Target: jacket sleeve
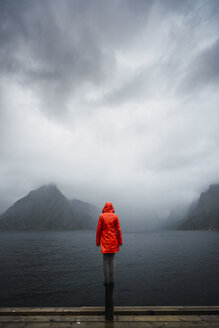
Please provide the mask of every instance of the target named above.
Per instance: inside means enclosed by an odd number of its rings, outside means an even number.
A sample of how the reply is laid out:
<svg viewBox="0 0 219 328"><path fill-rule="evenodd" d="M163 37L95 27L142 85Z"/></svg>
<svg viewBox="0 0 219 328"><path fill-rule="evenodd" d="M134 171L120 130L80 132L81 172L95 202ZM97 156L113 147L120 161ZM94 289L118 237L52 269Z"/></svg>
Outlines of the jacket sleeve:
<svg viewBox="0 0 219 328"><path fill-rule="evenodd" d="M116 218L116 227L118 238L119 244L123 244L122 236L120 224L118 216Z"/></svg>
<svg viewBox="0 0 219 328"><path fill-rule="evenodd" d="M103 218L101 214L99 217L99 218L97 226L96 235L96 246L99 246L100 245L100 241L102 229L102 224Z"/></svg>

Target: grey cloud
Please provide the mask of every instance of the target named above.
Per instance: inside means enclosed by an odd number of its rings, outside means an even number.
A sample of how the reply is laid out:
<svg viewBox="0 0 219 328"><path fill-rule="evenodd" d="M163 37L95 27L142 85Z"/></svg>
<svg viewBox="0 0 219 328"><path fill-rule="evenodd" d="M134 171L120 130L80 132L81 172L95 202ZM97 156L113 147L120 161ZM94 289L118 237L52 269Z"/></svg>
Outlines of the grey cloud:
<svg viewBox="0 0 219 328"><path fill-rule="evenodd" d="M162 59L151 66L146 67L142 67L136 68L135 73L128 78L123 84L104 95L99 104L106 104L112 106L116 104L120 104L138 101L142 101L165 94L165 95L173 93L177 82L177 75L179 68L173 63L169 60L167 61Z"/></svg>
<svg viewBox="0 0 219 328"><path fill-rule="evenodd" d="M103 103L112 105L119 104L126 102L135 101L137 97L139 99L140 99L144 96L150 92L150 78L152 78L152 73L151 75L150 69L144 70L146 69L140 69L133 75L135 76L131 76L129 80L124 82L124 84L114 90L112 90L107 94L104 95L102 101Z"/></svg>
<svg viewBox="0 0 219 328"><path fill-rule="evenodd" d="M0 11L1 30L0 39L1 44L0 61L0 69L3 74L10 74L37 93L42 102L41 110L48 115L57 116L58 120L66 112L68 99L73 96L77 97L77 93L88 83L98 87L110 78L116 65L115 56L115 47L129 49L131 40L133 40L140 29L145 25L151 9L154 5L152 1L121 1L104 2L97 0L91 1L43 1L31 2L27 0L23 0L16 4L6 1L2 1Z"/></svg>
<svg viewBox="0 0 219 328"><path fill-rule="evenodd" d="M28 87L37 92L42 102L42 110L48 115L53 115L59 118L66 112L68 99L73 96L77 97L78 90L83 90L82 87L88 83L98 87L112 77L112 73L116 68L115 49L129 50L131 44L136 38L141 30L147 28L148 18L152 10L159 9L163 10L170 15L175 14L188 15L191 9L195 10L197 6L188 1L146 1L138 0L104 2L98 1L54 1L41 1L33 2L22 0L15 4L7 1L1 1L1 28L0 41L2 45L0 55L0 67L3 73L14 75ZM115 90L110 90L106 96L106 102L120 102L124 98L139 97L143 94L153 93L148 81L155 74L148 69L146 73L142 71L131 78L122 86ZM151 37L149 32L147 37Z"/></svg>
<svg viewBox="0 0 219 328"><path fill-rule="evenodd" d="M182 81L179 86L179 90L184 93L190 93L195 90L200 90L209 86L213 85L217 85L219 82L219 38L214 43L214 44L205 49L191 62L187 68L187 73Z"/></svg>
<svg viewBox="0 0 219 328"><path fill-rule="evenodd" d="M207 44L212 33L218 38L218 1L129 0L119 1L86 0L41 0L35 1L22 0L18 1L0 1L0 154L1 166L0 207L9 205L31 189L52 180L68 195L101 205L107 199L117 202L120 209L130 202L141 211L145 204L169 211L171 205L187 201L189 195L199 192L203 186L218 180L219 172L218 141L218 95L209 88L203 100L202 91L209 83L214 86L218 86L218 41L200 53L200 48ZM190 97L183 97L189 93Z"/></svg>
<svg viewBox="0 0 219 328"><path fill-rule="evenodd" d="M73 93L85 83L90 82L97 85L105 79L107 72L114 63L112 54L108 54L101 46L98 39L98 34L93 29L92 25L89 25L85 19L81 22L83 6L81 10L78 2L41 1L35 2L23 1L19 4L13 5L3 1L1 11L1 34L0 38L1 46L1 69L4 74L13 74L23 81L23 83L37 90L45 103L44 110L60 112L61 102L58 100L59 106L55 106L54 98L59 100L63 98L68 98L69 92Z"/></svg>

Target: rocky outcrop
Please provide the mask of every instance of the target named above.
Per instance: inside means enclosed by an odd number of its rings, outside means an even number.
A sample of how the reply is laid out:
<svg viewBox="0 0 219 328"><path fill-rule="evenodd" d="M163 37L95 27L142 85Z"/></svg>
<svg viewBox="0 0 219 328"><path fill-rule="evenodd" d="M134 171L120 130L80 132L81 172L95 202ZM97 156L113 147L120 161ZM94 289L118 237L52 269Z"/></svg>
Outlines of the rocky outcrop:
<svg viewBox="0 0 219 328"><path fill-rule="evenodd" d="M99 211L93 205L80 201L75 200L71 201L66 198L54 184L50 184L48 185L44 185L37 189L30 192L24 197L17 201L0 216L0 230L65 230L90 229L96 229L97 220L96 213Z"/></svg>

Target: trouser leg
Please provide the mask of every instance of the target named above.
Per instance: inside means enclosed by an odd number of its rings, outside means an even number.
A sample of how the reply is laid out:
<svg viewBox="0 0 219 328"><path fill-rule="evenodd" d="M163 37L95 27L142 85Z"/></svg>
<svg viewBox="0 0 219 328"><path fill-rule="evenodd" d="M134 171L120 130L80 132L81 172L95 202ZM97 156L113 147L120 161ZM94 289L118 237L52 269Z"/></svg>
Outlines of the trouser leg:
<svg viewBox="0 0 219 328"><path fill-rule="evenodd" d="M109 255L108 253L104 253L103 256L103 262L104 278L104 282L109 284L110 282L110 270L109 261L110 257L109 259Z"/></svg>
<svg viewBox="0 0 219 328"><path fill-rule="evenodd" d="M111 253L113 254L110 254L109 265L110 281L110 282L114 282L115 280L115 253Z"/></svg>

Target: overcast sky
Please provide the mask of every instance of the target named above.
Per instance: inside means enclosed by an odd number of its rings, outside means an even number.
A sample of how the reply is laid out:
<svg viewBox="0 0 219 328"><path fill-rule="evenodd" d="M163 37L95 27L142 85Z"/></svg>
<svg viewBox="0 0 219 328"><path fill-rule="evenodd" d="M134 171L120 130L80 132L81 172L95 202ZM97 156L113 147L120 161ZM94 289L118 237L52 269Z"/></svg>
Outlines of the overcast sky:
<svg viewBox="0 0 219 328"><path fill-rule="evenodd" d="M112 201L116 210L132 204L133 209L154 209L159 216L165 217L170 209L178 205L191 203L210 183L219 183L219 1L154 0L109 0L65 0L9 1L0 0L0 212L33 189L53 181L67 197L81 199L102 207L106 201Z"/></svg>

